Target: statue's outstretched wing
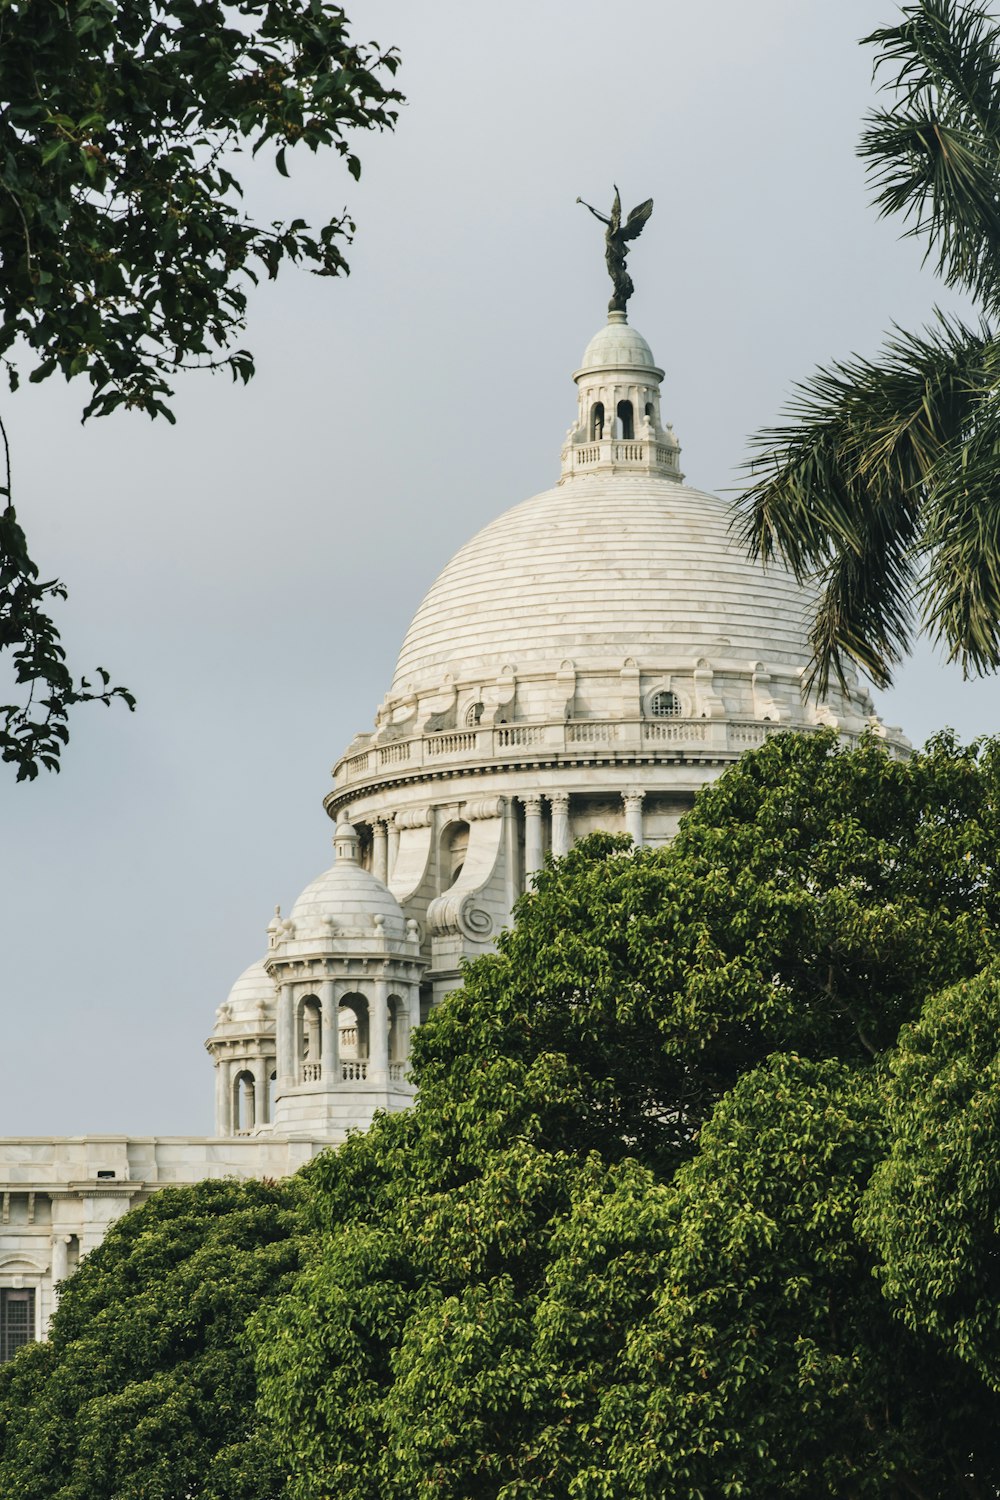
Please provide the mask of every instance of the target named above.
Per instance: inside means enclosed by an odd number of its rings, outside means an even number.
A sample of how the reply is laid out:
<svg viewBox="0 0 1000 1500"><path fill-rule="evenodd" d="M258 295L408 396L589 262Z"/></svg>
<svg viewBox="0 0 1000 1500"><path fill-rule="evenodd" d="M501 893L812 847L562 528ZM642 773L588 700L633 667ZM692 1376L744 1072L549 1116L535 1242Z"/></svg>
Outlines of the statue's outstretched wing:
<svg viewBox="0 0 1000 1500"><path fill-rule="evenodd" d="M621 240L633 240L640 234L645 223L650 217L653 207L653 199L650 198L631 210L625 224L620 231Z"/></svg>

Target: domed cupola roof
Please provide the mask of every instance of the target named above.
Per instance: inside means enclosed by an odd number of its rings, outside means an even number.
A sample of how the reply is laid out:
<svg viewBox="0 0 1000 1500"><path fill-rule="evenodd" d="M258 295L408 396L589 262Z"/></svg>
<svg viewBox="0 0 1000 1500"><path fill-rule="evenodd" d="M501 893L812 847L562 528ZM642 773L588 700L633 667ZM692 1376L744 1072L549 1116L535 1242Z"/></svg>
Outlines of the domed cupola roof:
<svg viewBox="0 0 1000 1500"><path fill-rule="evenodd" d="M248 967L235 981L226 1000L218 1009L213 1035L219 1037L243 1036L273 1030L276 1002L276 992L274 982L264 966L263 960L259 960Z"/></svg>
<svg viewBox="0 0 1000 1500"><path fill-rule="evenodd" d="M596 333L588 344L581 361L581 366L575 378L594 372L617 369L655 372L657 378L662 378L664 372L657 367L650 346L639 331L629 325L623 312L610 312L608 324Z"/></svg>
<svg viewBox="0 0 1000 1500"><path fill-rule="evenodd" d="M276 925L280 928L279 940L298 944L319 941L339 945L343 939L369 941L380 934L392 944L403 943L408 936L407 920L400 906L385 884L358 863L358 838L350 823L342 822L337 827L335 837L336 862L306 887L296 901L288 918Z"/></svg>

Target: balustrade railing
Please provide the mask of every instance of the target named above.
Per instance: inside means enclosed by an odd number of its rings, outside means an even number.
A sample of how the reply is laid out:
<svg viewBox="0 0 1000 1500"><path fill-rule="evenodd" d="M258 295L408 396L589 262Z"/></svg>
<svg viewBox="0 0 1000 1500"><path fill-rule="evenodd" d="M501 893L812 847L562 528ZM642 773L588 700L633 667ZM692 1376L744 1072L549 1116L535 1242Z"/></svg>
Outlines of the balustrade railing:
<svg viewBox="0 0 1000 1500"><path fill-rule="evenodd" d="M347 758L337 766L336 783L340 786L369 778L382 770L391 775L396 768L410 772L428 764L503 761L527 751L543 752L547 755L578 755L583 747L611 747L620 752L663 746L666 754L686 746L733 754L758 745L784 725L756 720L740 721L672 716L668 719L578 719L486 726L463 730L441 731L378 747Z"/></svg>
<svg viewBox="0 0 1000 1500"><path fill-rule="evenodd" d="M302 1066L302 1077L303 1083L310 1083L320 1081L322 1076L322 1064L318 1062L305 1062Z"/></svg>
<svg viewBox="0 0 1000 1500"><path fill-rule="evenodd" d="M405 1075L405 1064L401 1062L390 1062L388 1069L390 1082L403 1082Z"/></svg>
<svg viewBox="0 0 1000 1500"><path fill-rule="evenodd" d="M367 1077L368 1064L367 1060L343 1061L341 1065L342 1080L346 1082L366 1081Z"/></svg>

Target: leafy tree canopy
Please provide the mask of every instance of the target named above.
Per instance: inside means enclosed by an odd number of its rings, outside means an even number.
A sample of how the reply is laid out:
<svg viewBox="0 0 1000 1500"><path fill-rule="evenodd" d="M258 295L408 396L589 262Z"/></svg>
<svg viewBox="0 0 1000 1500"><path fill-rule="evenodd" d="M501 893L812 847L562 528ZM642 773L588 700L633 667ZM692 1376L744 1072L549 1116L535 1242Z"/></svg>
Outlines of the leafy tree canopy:
<svg viewBox="0 0 1000 1500"><path fill-rule="evenodd" d="M297 1266L300 1252L299 1182L280 1183L207 1181L192 1187L167 1187L118 1221L63 1288L49 1342L29 1345L0 1370L0 1492L14 1500L220 1500L276 1500L282 1476L269 1436L254 1419L254 1369L239 1340L248 1315L274 1296Z"/></svg>
<svg viewBox="0 0 1000 1500"><path fill-rule="evenodd" d="M831 737L780 736L743 761L700 798L671 846L628 854L621 840L597 835L543 872L496 953L469 966L464 985L415 1037L418 1102L309 1168L314 1247L294 1288L253 1321L262 1412L274 1428L295 1500L425 1497L705 1497L770 1495L987 1496L1000 1480L995 1393L944 1342L895 1320L872 1274L877 1255L854 1227L872 1169L888 1150L882 1076L900 1024L915 1021L929 995L991 962L1000 930L995 869L998 746L961 750L945 737L908 762L893 762L874 742L844 753Z"/></svg>
<svg viewBox="0 0 1000 1500"><path fill-rule="evenodd" d="M947 285L969 294L978 303L979 317L964 321L938 314L920 334L895 330L879 357L842 359L800 386L784 425L759 434L750 468L757 481L742 500L742 533L752 553L766 559L780 553L802 579L819 579L821 594L812 634L816 675L822 686L849 656L882 685L909 649L915 615L968 674L990 672L1000 667L1000 533L995 496L1000 420L1000 99L1000 28L987 6L962 0L920 0L902 7L902 20L868 36L886 103L869 115L860 145L881 214L900 215Z"/></svg>
<svg viewBox="0 0 1000 1500"><path fill-rule="evenodd" d="M866 1199L863 1225L881 1257L879 1273L885 1295L911 1328L930 1332L977 1370L994 1390L1000 1390L1000 1267L996 1261L1000 1218L1000 965L994 963L985 972L930 999L917 1022L904 1028L892 1058L887 1103L889 1150L875 1173Z"/></svg>
<svg viewBox="0 0 1000 1500"><path fill-rule="evenodd" d="M398 62L395 52L351 43L344 10L324 0L0 0L0 351L14 389L24 361L34 382L57 373L89 382L85 417L130 408L173 419L169 404L175 377L182 368L225 368L243 382L253 375L253 354L235 344L244 329L248 286L292 260L325 277L347 271L343 248L355 227L344 212L313 228L300 216L286 223L259 223L243 210L239 154L273 150L276 169L287 176L290 147L338 152L355 178L361 169L350 135L358 129L392 128L401 96L390 84ZM58 767L71 705L89 698L131 697L103 675L96 687L71 677L49 610L62 586L41 579L11 505L8 463L0 530L0 651L10 650L16 683L28 697L0 707L0 757L16 766L19 780Z"/></svg>

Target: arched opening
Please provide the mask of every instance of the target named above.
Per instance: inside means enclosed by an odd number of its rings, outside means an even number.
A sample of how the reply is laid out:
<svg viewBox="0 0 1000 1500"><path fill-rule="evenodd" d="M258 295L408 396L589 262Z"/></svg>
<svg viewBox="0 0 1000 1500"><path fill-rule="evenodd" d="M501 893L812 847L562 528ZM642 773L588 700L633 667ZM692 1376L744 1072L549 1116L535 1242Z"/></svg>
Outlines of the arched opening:
<svg viewBox="0 0 1000 1500"><path fill-rule="evenodd" d="M651 419L654 417L654 406L652 401L646 401L644 409L644 414Z"/></svg>
<svg viewBox="0 0 1000 1500"><path fill-rule="evenodd" d="M269 1122L274 1120L274 1111L276 1092L277 1074L276 1070L272 1070L269 1074L267 1086L267 1118Z"/></svg>
<svg viewBox="0 0 1000 1500"><path fill-rule="evenodd" d="M402 1079L409 1048L409 1017L408 1006L401 996L393 994L388 998L388 1055L390 1079L396 1081Z"/></svg>
<svg viewBox="0 0 1000 1500"><path fill-rule="evenodd" d="M448 825L442 836L440 850L440 874L442 891L450 888L457 881L463 870L467 857L470 834L469 823L456 821Z"/></svg>
<svg viewBox="0 0 1000 1500"><path fill-rule="evenodd" d="M591 407L590 428L590 441L598 441L602 439L604 434L605 410L603 402L598 401Z"/></svg>
<svg viewBox="0 0 1000 1500"><path fill-rule="evenodd" d="M322 1059L321 1054L322 1038L320 1002L316 996L310 995L301 1000L299 1010L299 1054L301 1061L300 1082L305 1083L318 1082L322 1076Z"/></svg>
<svg viewBox="0 0 1000 1500"><path fill-rule="evenodd" d="M650 714L654 717L664 717L679 716L681 712L681 705L677 696L671 691L658 691L653 696L650 702Z"/></svg>
<svg viewBox="0 0 1000 1500"><path fill-rule="evenodd" d="M473 728L478 727L484 710L484 706L482 702L476 702L469 705L465 713L465 726Z"/></svg>
<svg viewBox="0 0 1000 1500"><path fill-rule="evenodd" d="M369 1053L369 1007L367 997L356 992L345 995L341 1000L338 1009L338 1033L341 1076L343 1081L362 1081L366 1078Z"/></svg>
<svg viewBox="0 0 1000 1500"><path fill-rule="evenodd" d="M621 437L626 440L634 439L634 413L631 401L623 400L617 404L617 415L621 425Z"/></svg>
<svg viewBox="0 0 1000 1500"><path fill-rule="evenodd" d="M256 1108L255 1081L253 1073L248 1070L243 1070L236 1075L233 1085L233 1114L234 1130L236 1134L246 1134L253 1130L256 1120Z"/></svg>

